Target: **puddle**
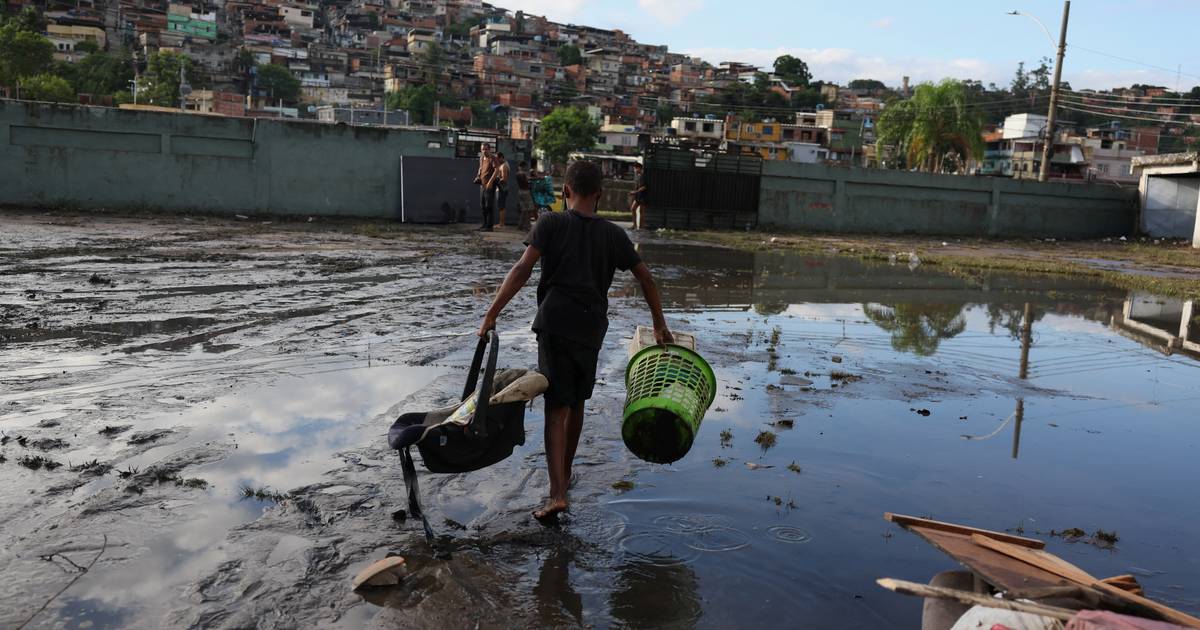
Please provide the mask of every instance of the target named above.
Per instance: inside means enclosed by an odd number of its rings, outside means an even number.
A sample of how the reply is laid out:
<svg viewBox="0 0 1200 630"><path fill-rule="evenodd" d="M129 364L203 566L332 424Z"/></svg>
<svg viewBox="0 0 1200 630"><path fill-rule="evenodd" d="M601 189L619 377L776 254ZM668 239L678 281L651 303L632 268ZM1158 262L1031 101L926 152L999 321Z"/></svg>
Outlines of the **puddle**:
<svg viewBox="0 0 1200 630"><path fill-rule="evenodd" d="M1200 314L1193 304L1128 292L1085 279L949 272L844 259L648 243L640 251L657 274L673 329L691 332L718 375L719 391L689 455L669 467L645 464L626 452L619 435L626 343L635 325L647 322L635 281L614 284L612 322L576 463L572 510L557 528L543 528L527 515L546 495L540 404L526 413L527 443L505 462L475 474L421 476L422 500L449 559L432 553L414 520L391 516L407 506L399 466L382 441L392 413L433 408L459 393L479 314L517 249L434 231L382 242L333 233L234 233L216 223L170 239L171 254L148 251L178 224L129 227L117 221L95 228L105 245L56 276L56 259L72 256L48 230L83 235L84 228L38 227L27 235L39 248L0 261L0 348L11 361L0 369L0 432L7 437L0 477L12 490L0 502L0 572L21 578L0 583L0 626L17 625L75 576L70 565L37 559L56 551L83 565L103 550L99 561L36 619L40 625L95 628L216 627L781 627L918 627L921 602L877 589L878 576L924 581L955 563L882 520L885 511L924 515L1043 538L1050 550L1100 576L1139 571L1148 594L1196 613L1200 570L1193 561L1197 463ZM526 290L500 323L505 366L536 366L536 344L527 324L534 297ZM406 556L410 573L401 587L363 598L348 590L354 573L391 552ZM1073 528L1120 532L1114 549L1072 544L1048 533ZM51 472L22 469L14 460L36 452L64 464ZM95 477L70 469L95 459L114 468ZM201 256L214 242L245 254L229 258ZM86 283L92 272L115 281L115 287ZM60 298L25 297L30 285ZM16 438L55 449L29 451ZM634 483L626 493L611 488L620 479Z"/></svg>

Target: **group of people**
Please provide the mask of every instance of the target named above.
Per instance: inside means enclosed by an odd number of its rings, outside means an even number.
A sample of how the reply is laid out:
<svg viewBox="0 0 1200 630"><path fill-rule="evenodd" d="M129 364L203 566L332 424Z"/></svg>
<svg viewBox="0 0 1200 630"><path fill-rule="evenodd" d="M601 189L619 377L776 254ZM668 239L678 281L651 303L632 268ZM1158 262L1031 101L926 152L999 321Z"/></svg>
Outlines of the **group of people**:
<svg viewBox="0 0 1200 630"><path fill-rule="evenodd" d="M519 218L518 229L528 231L541 212L548 211L555 201L552 181L548 174L544 174L535 169L530 171L525 161L520 161L515 177L511 173L509 165L502 152L492 150L491 146L485 144L481 152L475 183L480 186L480 205L482 213L482 224L479 231L491 231L505 227L505 213L511 180L515 179L518 195Z"/></svg>

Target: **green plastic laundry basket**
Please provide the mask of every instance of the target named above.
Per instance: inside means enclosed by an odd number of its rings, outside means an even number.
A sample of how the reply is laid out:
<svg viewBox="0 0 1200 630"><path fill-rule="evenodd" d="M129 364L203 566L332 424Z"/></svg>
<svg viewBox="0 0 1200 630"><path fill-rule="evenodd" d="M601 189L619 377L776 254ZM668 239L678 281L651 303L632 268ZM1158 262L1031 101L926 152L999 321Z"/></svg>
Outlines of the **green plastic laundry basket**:
<svg viewBox="0 0 1200 630"><path fill-rule="evenodd" d="M696 352L678 345L655 345L641 349L631 358L626 369L627 396L623 413L622 436L627 448L641 459L655 463L671 463L680 459L690 450L705 413L715 397L716 387L715 374L707 362Z"/></svg>

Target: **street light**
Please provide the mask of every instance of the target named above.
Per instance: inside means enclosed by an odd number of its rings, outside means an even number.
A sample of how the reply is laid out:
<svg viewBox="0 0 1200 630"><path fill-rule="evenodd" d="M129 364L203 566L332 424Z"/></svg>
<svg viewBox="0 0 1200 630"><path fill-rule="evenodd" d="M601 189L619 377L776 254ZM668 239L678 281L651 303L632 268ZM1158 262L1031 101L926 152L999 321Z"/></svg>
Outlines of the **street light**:
<svg viewBox="0 0 1200 630"><path fill-rule="evenodd" d="M1034 15L1017 10L1014 10L1007 13L1007 15L1019 16L1023 16L1033 20L1042 29L1051 45L1053 49L1056 45L1051 34L1045 25Z"/></svg>
<svg viewBox="0 0 1200 630"><path fill-rule="evenodd" d="M1065 0L1061 25L1060 37L1057 46L1057 53L1047 120L1048 139L1044 143L1042 160L1038 180L1044 183L1048 178L1050 161L1052 154L1057 105L1063 61L1066 48L1066 39L1070 9L1070 0ZM1041 21L1031 15L1014 10L1008 15L1023 15L1032 19L1037 22L1053 45L1054 41L1048 30Z"/></svg>

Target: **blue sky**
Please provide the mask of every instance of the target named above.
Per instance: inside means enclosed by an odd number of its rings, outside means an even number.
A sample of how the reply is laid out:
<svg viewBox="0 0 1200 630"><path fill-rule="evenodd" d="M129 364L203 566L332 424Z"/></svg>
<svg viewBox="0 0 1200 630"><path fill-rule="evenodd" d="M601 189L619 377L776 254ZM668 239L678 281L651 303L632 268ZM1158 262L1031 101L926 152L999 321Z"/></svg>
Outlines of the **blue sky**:
<svg viewBox="0 0 1200 630"><path fill-rule="evenodd" d="M1035 66L1038 57L1054 55L1053 46L1039 26L1030 18L1004 15L1014 8L1037 16L1057 40L1062 0L858 0L851 2L832 0L496 0L495 4L567 22L624 30L641 42L669 45L672 50L698 55L714 63L727 60L747 61L766 66L779 54L792 54L808 61L815 78L843 82L856 78L875 78L896 86L905 74L915 82L950 77L1008 84L1019 60ZM1176 87L1178 66L1183 65L1179 84L1185 91L1200 83L1200 0L1073 0L1064 77L1075 88L1103 89L1141 82ZM1160 70L1112 56L1170 69Z"/></svg>

